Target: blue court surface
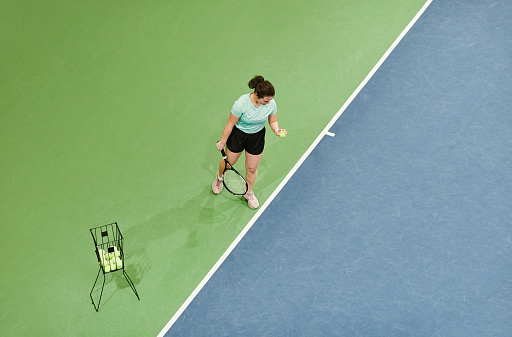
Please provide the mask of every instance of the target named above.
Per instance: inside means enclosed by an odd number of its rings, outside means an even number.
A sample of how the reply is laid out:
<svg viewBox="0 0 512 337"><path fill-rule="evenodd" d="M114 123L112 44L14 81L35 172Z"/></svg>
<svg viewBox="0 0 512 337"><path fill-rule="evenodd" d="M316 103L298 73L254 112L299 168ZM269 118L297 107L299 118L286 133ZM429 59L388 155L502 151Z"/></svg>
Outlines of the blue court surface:
<svg viewBox="0 0 512 337"><path fill-rule="evenodd" d="M460 1L434 0L377 71L329 130L334 136L325 135L300 167L190 304L167 331L166 336L512 336L512 2L508 0L474 0Z"/></svg>

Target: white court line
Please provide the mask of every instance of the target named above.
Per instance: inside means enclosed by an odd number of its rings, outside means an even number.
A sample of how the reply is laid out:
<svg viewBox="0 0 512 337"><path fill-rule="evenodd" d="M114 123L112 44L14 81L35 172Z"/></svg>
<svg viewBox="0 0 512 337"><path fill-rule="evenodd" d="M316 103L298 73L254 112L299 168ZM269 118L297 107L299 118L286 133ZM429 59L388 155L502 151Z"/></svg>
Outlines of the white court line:
<svg viewBox="0 0 512 337"><path fill-rule="evenodd" d="M425 4L388 49L371 71L352 94L304 154L272 194L260 208L250 221L208 273L166 325L156 337L163 337L185 310L221 265L234 249L273 200L295 173L325 135L335 135L328 131L334 124L379 68L415 23L429 6L433 0L428 0Z"/></svg>
<svg viewBox="0 0 512 337"><path fill-rule="evenodd" d="M335 135L334 133L330 132L325 132L325 135L332 137L336 136Z"/></svg>

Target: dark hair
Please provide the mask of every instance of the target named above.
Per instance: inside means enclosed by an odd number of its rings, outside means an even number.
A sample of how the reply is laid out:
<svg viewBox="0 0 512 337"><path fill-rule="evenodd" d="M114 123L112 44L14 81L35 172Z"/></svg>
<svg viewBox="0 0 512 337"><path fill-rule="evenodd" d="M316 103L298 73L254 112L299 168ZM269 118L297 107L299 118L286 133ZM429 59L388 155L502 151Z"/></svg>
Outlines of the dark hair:
<svg viewBox="0 0 512 337"><path fill-rule="evenodd" d="M254 77L249 81L248 85L250 89L254 89L254 93L256 93L259 98L263 98L268 96L271 97L275 96L275 90L273 86L269 81L265 80L263 76L258 75Z"/></svg>

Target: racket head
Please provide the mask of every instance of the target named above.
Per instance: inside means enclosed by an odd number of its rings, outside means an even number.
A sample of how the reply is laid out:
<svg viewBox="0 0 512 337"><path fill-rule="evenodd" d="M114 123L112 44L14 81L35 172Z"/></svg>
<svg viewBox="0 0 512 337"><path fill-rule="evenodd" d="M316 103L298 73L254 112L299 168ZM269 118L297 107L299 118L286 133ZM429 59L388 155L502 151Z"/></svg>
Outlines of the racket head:
<svg viewBox="0 0 512 337"><path fill-rule="evenodd" d="M234 195L241 196L246 194L248 190L248 185L244 177L228 162L226 154L223 148L221 151L221 153L226 163L223 175L223 184L226 189L229 192Z"/></svg>
<svg viewBox="0 0 512 337"><path fill-rule="evenodd" d="M248 185L244 177L237 171L233 168L229 168L224 171L223 180L223 184L226 189L229 192L234 195L241 196L246 194L248 189Z"/></svg>

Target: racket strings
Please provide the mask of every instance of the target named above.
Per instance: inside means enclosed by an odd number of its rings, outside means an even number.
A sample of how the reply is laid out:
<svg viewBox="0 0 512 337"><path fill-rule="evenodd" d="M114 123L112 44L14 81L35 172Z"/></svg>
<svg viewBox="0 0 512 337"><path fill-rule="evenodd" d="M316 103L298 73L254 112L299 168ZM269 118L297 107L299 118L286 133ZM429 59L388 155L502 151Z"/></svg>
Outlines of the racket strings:
<svg viewBox="0 0 512 337"><path fill-rule="evenodd" d="M247 186L245 181L243 177L241 176L236 172L232 170L227 170L224 174L223 180L226 187L228 189L233 193L238 194L243 194L247 191Z"/></svg>

